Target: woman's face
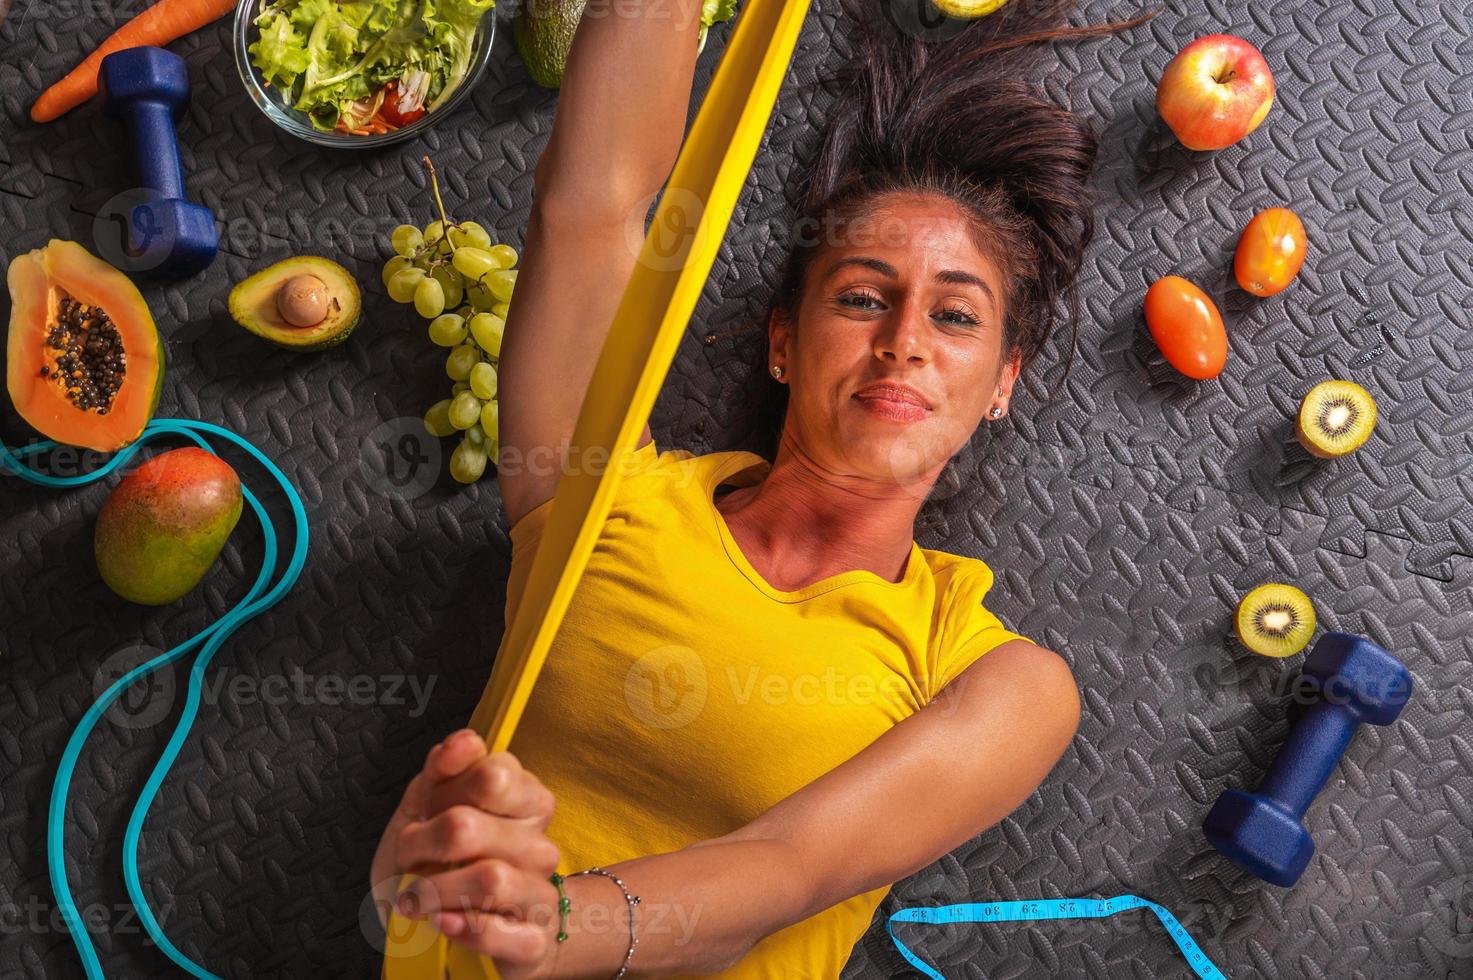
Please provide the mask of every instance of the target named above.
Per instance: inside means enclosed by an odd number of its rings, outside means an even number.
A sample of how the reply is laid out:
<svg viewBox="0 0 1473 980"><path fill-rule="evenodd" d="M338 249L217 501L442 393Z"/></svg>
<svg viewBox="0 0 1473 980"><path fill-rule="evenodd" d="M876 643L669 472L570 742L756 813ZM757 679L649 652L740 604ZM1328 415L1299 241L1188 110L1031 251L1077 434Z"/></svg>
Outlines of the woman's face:
<svg viewBox="0 0 1473 980"><path fill-rule="evenodd" d="M924 497L949 458L962 448L994 405L1005 411L1019 364L1003 352L1004 280L998 264L977 248L968 218L947 199L931 195L893 194L881 199L868 221L849 225L824 243L808 270L796 327L776 317L770 324L770 365L781 365L790 391L783 441L829 476L903 487Z"/></svg>

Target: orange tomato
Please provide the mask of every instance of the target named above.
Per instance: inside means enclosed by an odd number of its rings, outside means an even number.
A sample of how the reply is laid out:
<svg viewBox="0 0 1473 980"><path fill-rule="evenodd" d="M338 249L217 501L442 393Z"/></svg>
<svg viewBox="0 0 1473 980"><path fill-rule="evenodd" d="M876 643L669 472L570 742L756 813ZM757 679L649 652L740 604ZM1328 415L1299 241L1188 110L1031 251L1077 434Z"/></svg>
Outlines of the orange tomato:
<svg viewBox="0 0 1473 980"><path fill-rule="evenodd" d="M1154 282L1146 293L1144 307L1146 322L1154 340L1166 359L1176 370L1193 379L1204 380L1216 377L1225 365L1228 349L1226 331L1219 311L1207 295L1196 285L1179 276L1169 275Z"/></svg>
<svg viewBox="0 0 1473 980"><path fill-rule="evenodd" d="M1234 270L1238 284L1246 291L1260 297L1271 296L1285 289L1298 273L1304 262L1307 245L1305 229L1299 217L1289 209L1276 207L1262 211L1251 220L1242 234L1235 253Z"/></svg>

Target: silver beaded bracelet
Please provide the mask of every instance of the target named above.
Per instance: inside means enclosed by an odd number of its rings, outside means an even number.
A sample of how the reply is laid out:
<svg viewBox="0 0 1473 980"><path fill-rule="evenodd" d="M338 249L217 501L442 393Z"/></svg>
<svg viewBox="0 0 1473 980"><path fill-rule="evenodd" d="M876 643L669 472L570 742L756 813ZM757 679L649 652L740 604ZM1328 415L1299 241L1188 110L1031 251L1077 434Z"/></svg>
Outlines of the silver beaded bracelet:
<svg viewBox="0 0 1473 980"><path fill-rule="evenodd" d="M601 875L613 881L623 893L629 908L630 919L629 923L630 935L630 943L621 966L611 980L620 980L625 975L631 958L638 941L636 933L635 908L640 902L640 897L632 895L622 880L615 874L595 866L583 871L575 872L566 876L568 878L584 875L595 874Z"/></svg>

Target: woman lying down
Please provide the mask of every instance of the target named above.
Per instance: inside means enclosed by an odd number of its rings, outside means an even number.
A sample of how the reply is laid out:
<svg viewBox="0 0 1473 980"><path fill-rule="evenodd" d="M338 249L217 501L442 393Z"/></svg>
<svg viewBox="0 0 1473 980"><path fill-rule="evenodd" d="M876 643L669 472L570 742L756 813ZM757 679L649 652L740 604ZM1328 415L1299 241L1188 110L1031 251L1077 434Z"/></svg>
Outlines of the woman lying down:
<svg viewBox="0 0 1473 980"><path fill-rule="evenodd" d="M1064 660L1007 629L983 604L995 575L982 560L919 547L914 521L939 473L979 428L1005 417L1015 383L1067 309L1092 225L1086 186L1097 150L1089 125L1026 82L1048 40L1109 32L1124 25L1063 29L1073 0L1015 2L944 40L924 41L890 27L879 0L844 0L854 51L800 190L801 228L771 308L758 384L772 397L775 443L768 455L658 448L646 429L508 752L488 754L483 738L496 706L485 696L467 726L434 746L385 830L371 870L377 896L394 902L401 872L414 875L397 908L449 937L449 976L520 978L716 975L737 978L836 978L890 886L987 830L1028 799L1070 743L1080 717L1076 685ZM535 169L535 199L500 362L500 490L511 528L510 620L528 574L587 385L634 263L647 209L671 172L684 132L696 58L700 0L651 0L584 17L573 43L550 140Z"/></svg>

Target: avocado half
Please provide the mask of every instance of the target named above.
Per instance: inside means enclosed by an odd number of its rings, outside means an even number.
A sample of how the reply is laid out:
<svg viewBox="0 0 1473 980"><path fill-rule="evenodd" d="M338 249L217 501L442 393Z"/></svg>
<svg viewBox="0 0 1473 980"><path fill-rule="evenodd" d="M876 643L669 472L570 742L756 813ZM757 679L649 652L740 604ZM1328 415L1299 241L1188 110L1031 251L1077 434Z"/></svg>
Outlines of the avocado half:
<svg viewBox="0 0 1473 980"><path fill-rule="evenodd" d="M358 325L361 313L361 295L354 277L340 264L320 256L298 256L278 262L255 273L235 286L229 295L228 306L232 318L245 329L277 345L296 350L322 350L341 344ZM320 323L305 327L295 326L283 319L277 308L277 294L284 284L299 276L314 276L327 286L330 297L328 314Z"/></svg>

